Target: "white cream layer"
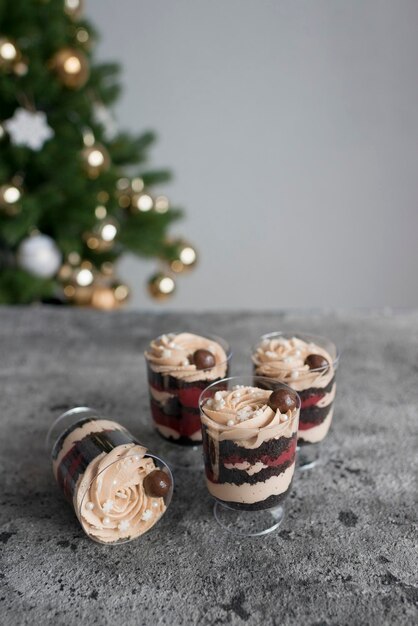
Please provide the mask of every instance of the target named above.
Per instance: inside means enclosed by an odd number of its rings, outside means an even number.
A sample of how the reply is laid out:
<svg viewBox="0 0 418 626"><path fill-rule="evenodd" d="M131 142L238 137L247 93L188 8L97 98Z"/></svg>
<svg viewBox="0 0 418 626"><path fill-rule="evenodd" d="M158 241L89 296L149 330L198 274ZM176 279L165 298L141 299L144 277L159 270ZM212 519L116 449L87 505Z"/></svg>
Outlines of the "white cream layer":
<svg viewBox="0 0 418 626"><path fill-rule="evenodd" d="M151 386L149 386L150 393L154 400L159 403L162 404L166 403L169 400L175 397L175 395L167 392L157 390Z"/></svg>

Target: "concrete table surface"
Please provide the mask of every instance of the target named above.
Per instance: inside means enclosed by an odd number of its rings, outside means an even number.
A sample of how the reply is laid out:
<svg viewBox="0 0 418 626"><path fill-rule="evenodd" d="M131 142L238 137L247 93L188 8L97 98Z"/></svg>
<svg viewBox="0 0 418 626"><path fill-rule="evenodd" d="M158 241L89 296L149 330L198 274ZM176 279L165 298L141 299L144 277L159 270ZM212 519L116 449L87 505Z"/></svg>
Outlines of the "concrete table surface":
<svg viewBox="0 0 418 626"><path fill-rule="evenodd" d="M0 623L7 625L43 624L154 625L224 624L235 625L405 625L418 623L417 483L418 479L418 313L286 313L158 314L127 312L107 313L59 308L0 308L1 358L0 431L0 555ZM322 450L323 465L295 479L282 528L267 537L239 540L220 530L212 516L212 507L201 472L177 472L174 499L166 516L152 531L136 541L116 547L101 546L87 539L53 481L50 463L44 451L44 437L49 424L61 412L75 405L90 405L119 420L144 441L156 442L150 424L143 352L148 340L161 332L186 329L218 333L230 341L234 350L233 373L249 373L249 346L262 333L275 330L303 330L325 334L336 341L342 350L334 424Z"/></svg>

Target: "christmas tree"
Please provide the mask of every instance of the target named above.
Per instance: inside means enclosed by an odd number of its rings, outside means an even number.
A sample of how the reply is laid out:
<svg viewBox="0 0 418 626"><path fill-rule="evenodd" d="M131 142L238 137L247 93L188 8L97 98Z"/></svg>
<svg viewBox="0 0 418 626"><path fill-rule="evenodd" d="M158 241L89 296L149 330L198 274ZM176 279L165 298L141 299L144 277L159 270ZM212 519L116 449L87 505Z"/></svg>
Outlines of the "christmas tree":
<svg viewBox="0 0 418 626"><path fill-rule="evenodd" d="M155 137L151 131L136 137L116 131L109 108L119 95L118 66L112 63L100 64L92 62L92 49L97 36L93 28L83 17L82 0L0 0L0 303L24 303L55 300L104 308L113 308L123 303L129 295L129 287L118 282L114 274L114 262L126 251L145 257L157 257L162 267L149 279L148 288L154 298L165 298L175 290L174 274L194 265L197 256L193 247L180 239L167 239L167 227L181 216L181 211L170 206L165 196L155 194L151 188L170 179L170 171L147 168L147 152Z"/></svg>

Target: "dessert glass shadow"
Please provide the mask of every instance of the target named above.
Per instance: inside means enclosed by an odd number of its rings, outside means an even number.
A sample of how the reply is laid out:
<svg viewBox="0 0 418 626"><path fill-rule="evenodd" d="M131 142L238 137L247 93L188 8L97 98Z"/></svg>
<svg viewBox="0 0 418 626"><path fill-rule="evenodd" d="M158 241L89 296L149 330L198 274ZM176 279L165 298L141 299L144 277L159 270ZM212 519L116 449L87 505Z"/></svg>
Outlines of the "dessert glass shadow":
<svg viewBox="0 0 418 626"><path fill-rule="evenodd" d="M151 454L120 424L103 416L89 407L77 407L64 413L52 424L46 439L46 450L51 455L54 476L66 499L71 503L83 529L90 539L108 545L120 544L135 539L152 528L166 512L171 500L173 491L173 480L170 470L163 460Z"/></svg>
<svg viewBox="0 0 418 626"><path fill-rule="evenodd" d="M215 499L214 512L215 519L226 530L237 536L253 536L266 534L278 528L284 517L284 501L291 488L295 466L300 400L296 392L280 382L263 377L243 376L227 378L212 384L203 391L199 402L201 413L204 458L207 486L210 494Z"/></svg>
<svg viewBox="0 0 418 626"><path fill-rule="evenodd" d="M301 402L298 437L298 470L311 469L320 462L320 444L326 436L331 425L334 411L334 401L336 393L336 375L339 359L339 353L334 343L326 338L306 333L290 333L274 332L262 336L257 343L252 352L253 371L256 376L266 376L287 384L299 394Z"/></svg>
<svg viewBox="0 0 418 626"><path fill-rule="evenodd" d="M151 412L155 431L162 437L156 445L163 456L172 467L179 469L195 469L203 467L201 450L202 438L199 408L199 397L205 387L211 383L228 376L231 357L229 345L222 338L212 335L199 335L182 332L163 334L151 342L145 354L146 361Z"/></svg>

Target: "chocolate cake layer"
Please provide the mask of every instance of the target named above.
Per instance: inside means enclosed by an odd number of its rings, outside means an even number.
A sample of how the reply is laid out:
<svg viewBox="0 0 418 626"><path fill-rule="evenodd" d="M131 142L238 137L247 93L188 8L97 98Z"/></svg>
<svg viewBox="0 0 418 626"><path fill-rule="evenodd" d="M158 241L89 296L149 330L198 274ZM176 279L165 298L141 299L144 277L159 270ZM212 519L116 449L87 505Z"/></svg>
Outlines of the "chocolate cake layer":
<svg viewBox="0 0 418 626"><path fill-rule="evenodd" d="M307 423L311 424L315 426L321 424L325 420L333 405L333 401L330 404L324 407L312 406L301 410L300 415L300 424Z"/></svg>
<svg viewBox="0 0 418 626"><path fill-rule="evenodd" d="M218 500L223 505L225 505L229 508L236 510L254 511L273 508L279 505L287 496L291 489L292 485L292 481L291 481L287 490L282 493L278 495L274 495L270 496L264 500L250 504L246 503L240 503L228 501L224 501Z"/></svg>
<svg viewBox="0 0 418 626"><path fill-rule="evenodd" d="M335 375L331 380L326 387L311 387L305 390L299 391L297 392L300 397L302 402L308 398L312 396L320 395L324 395L331 392L333 386L335 382Z"/></svg>
<svg viewBox="0 0 418 626"><path fill-rule="evenodd" d="M154 399L150 393L150 399L151 407L157 407L159 410L172 417L181 419L182 415L181 414L181 405L177 397L173 397L168 399L163 402L160 402Z"/></svg>
<svg viewBox="0 0 418 626"><path fill-rule="evenodd" d="M225 440L220 442L219 456L221 460L233 456L237 456L250 463L250 464L254 464L259 461L261 456L277 457L287 449L295 442L297 436L295 432L292 437L281 437L277 439L271 439L264 442L257 448L247 448L237 445L233 440Z"/></svg>
<svg viewBox="0 0 418 626"><path fill-rule="evenodd" d="M169 374L157 372L148 367L148 383L160 391L165 391L169 392L172 390L190 388L198 388L203 390L209 385L222 379L218 377L211 379L207 378L203 380L195 380L191 382L187 382L187 380L181 378L177 378ZM228 369L227 367L226 376L228 375Z"/></svg>

